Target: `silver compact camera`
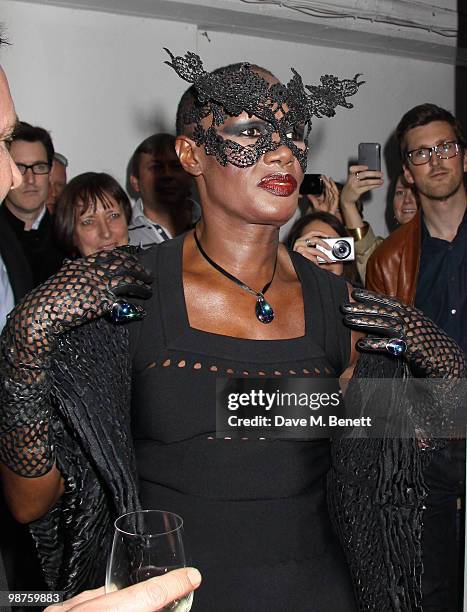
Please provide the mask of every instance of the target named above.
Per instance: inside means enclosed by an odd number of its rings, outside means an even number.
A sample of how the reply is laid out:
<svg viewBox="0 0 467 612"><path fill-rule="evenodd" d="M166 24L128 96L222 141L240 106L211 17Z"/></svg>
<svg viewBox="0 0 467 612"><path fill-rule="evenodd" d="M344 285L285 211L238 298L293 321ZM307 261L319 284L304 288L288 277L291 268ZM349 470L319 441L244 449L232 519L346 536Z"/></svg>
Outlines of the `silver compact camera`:
<svg viewBox="0 0 467 612"><path fill-rule="evenodd" d="M322 238L321 240L329 245L330 250L326 250L325 248L319 245L316 245L316 249L325 253L332 261L339 262L347 262L355 260L354 237L340 237L338 238ZM320 263L327 263L326 261L318 256L316 260Z"/></svg>

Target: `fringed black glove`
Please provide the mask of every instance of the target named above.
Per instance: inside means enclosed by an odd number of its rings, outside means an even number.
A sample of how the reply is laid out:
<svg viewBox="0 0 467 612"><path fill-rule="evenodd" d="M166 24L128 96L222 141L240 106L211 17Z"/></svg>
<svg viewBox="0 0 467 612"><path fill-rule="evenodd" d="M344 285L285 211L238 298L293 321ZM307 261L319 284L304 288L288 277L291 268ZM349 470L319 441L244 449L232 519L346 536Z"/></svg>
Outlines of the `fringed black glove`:
<svg viewBox="0 0 467 612"><path fill-rule="evenodd" d="M54 455L49 398L51 382L47 373L51 354L60 335L78 326L122 308L115 296L130 295L145 298L150 296L151 275L138 262L134 255L126 251L114 250L67 262L60 271L26 296L10 314L1 339L0 364L1 377L0 392L0 460L13 471L23 476L36 477L47 473L54 464ZM142 315L142 309L135 310L131 305L126 304L133 317Z"/></svg>
<svg viewBox="0 0 467 612"><path fill-rule="evenodd" d="M351 295L358 302L345 304L342 309L345 314L344 322L354 329L372 334L357 341L357 348L363 351L388 353L404 359L413 378L405 385L407 404L407 412L411 417L415 433L422 447L435 448L430 441L436 438L456 438L465 436L467 396L466 374L467 370L465 356L458 344L418 309L402 304L399 300L356 288Z"/></svg>
<svg viewBox="0 0 467 612"><path fill-rule="evenodd" d="M361 289L356 289L351 293L356 302L343 305L341 310L345 313L344 322L351 328L371 334L357 342L357 346L360 350L369 351L388 352L394 355L404 357L413 375L420 377L435 378L463 378L467 371L465 357L458 344L420 311L404 304L398 300Z"/></svg>

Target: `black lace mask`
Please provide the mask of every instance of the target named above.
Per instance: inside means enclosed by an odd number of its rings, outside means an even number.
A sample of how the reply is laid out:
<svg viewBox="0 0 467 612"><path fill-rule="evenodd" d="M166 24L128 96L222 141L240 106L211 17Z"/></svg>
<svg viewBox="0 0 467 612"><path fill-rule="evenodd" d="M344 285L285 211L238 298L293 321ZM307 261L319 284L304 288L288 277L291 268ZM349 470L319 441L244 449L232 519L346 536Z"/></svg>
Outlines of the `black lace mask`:
<svg viewBox="0 0 467 612"><path fill-rule="evenodd" d="M255 164L262 155L283 145L287 146L299 162L305 173L307 163L308 141L312 117L334 117L336 107L353 108L346 98L355 94L364 82L358 81L359 73L352 79L341 80L331 75L322 76L318 86L304 86L300 75L292 68L293 77L286 85L279 83L269 83L247 63L226 68L214 73L205 72L200 56L190 52L183 56L174 57L169 50L165 49L173 61L165 63L172 67L181 78L193 84L198 99L183 115L183 123L187 125L194 124L193 138L198 146L204 145L206 154L215 156L219 163L224 166L229 163L239 167L247 167ZM255 143L244 146L220 135L219 129L230 116L238 116L244 111L251 117L256 117L262 120L259 133ZM206 129L202 126L201 121L212 114L211 125Z"/></svg>

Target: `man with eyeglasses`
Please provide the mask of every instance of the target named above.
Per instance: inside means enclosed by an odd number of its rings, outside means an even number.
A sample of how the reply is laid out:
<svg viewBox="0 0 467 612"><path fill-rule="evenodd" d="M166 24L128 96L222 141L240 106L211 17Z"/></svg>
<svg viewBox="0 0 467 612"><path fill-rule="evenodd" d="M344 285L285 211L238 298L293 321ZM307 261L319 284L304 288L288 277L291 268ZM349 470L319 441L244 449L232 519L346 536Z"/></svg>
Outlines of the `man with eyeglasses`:
<svg viewBox="0 0 467 612"><path fill-rule="evenodd" d="M43 282L60 268L63 256L55 245L53 237L53 221L46 207L49 185L49 177L54 155L54 149L50 136L47 131L40 127L36 127L24 122L20 122L12 136L10 147L10 153L22 176L22 183L18 188L10 190L0 208L0 222L7 223L14 232L28 262L32 277L32 285L35 286Z"/></svg>
<svg viewBox="0 0 467 612"><path fill-rule="evenodd" d="M464 173L467 168L466 145L461 127L453 115L446 110L432 104L422 104L408 111L401 120L396 131L405 178L418 192L421 208L413 219L393 232L376 250L368 263L366 278L367 288L396 297L420 309L456 340L467 353L467 239L466 190L464 184ZM462 552L464 547L458 534L462 532L464 510L459 508L459 501L465 499L465 440L444 440L439 443L440 449L433 453L424 474L428 493L422 542L424 572L422 579L424 612L454 612L461 609L462 581Z"/></svg>

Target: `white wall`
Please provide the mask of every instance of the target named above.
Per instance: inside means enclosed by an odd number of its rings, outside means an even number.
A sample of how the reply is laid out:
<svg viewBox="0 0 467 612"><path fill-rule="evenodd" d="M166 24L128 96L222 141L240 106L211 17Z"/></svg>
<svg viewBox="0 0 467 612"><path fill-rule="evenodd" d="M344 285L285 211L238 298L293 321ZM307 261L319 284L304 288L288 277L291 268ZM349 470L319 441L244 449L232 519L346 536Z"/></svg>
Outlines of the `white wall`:
<svg viewBox="0 0 467 612"><path fill-rule="evenodd" d="M216 32L198 32L195 26L180 23L4 0L0 0L0 21L5 23L12 46L3 50L1 60L7 72L20 119L50 128L57 149L69 157L71 176L87 170L107 170L124 184L127 161L136 145L146 136L157 131L172 131L178 99L187 86L162 62L167 58L161 48L166 46L176 54L182 54L187 50L199 51L208 70L234 61L249 60L269 68L281 78L288 81L292 65L301 73L306 83L316 83L322 73L334 73L342 78L362 72L367 83L354 98L355 110L340 109L336 118L316 120L313 125L309 172L324 172L339 180L344 179L349 158L355 156L358 143L362 141L378 141L384 145L402 114L415 104L430 101L454 109L454 70L452 66L390 56L306 45ZM385 192L382 188L365 208L365 214L378 233L387 233L384 218Z"/></svg>
<svg viewBox="0 0 467 612"><path fill-rule="evenodd" d="M127 163L134 149L146 136L159 131L174 131L176 104L188 85L180 80L164 62L168 55L161 48L179 46L183 49L192 49L196 44L196 28L185 24L17 2L0 1L0 22L4 23L12 45L2 50L1 61L7 73L19 118L51 130L55 148L70 159L70 176L89 170L108 171L124 184Z"/></svg>

